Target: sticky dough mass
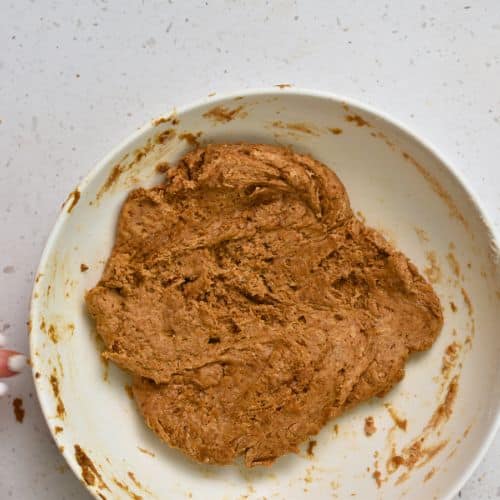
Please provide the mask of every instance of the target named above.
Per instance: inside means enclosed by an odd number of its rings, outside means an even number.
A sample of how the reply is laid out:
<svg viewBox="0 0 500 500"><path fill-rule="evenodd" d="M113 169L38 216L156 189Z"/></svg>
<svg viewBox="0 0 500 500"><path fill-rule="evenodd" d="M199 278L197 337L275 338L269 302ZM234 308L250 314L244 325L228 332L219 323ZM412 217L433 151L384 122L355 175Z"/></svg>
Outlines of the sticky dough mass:
<svg viewBox="0 0 500 500"><path fill-rule="evenodd" d="M229 464L242 455L247 466L269 464L285 453L297 451L300 443L318 432L327 421L350 407L373 396L384 394L403 377L405 362L411 352L428 349L440 331L443 319L439 299L411 262L378 233L354 217L344 186L333 172L315 159L276 146L240 144L236 145L209 145L188 153L167 175L166 182L150 189L132 190L121 210L114 247L99 284L87 293L86 303L105 345L103 356L134 375L133 394L147 425L164 441L202 463Z"/></svg>

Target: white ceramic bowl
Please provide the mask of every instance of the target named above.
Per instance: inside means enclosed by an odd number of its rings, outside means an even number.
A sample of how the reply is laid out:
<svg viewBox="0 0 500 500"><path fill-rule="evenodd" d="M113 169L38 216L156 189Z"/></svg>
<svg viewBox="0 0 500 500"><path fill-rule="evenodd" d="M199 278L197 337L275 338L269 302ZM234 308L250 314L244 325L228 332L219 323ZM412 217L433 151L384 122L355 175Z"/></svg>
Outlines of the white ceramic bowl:
<svg viewBox="0 0 500 500"><path fill-rule="evenodd" d="M500 341L498 317L500 283L497 244L478 204L459 177L430 146L387 117L360 104L323 93L285 88L272 88L207 99L146 125L109 154L69 197L44 250L34 288L31 313L31 353L37 391L46 420L69 465L96 497L117 498L234 498L347 498L356 493L357 498L450 498L472 473L493 437L499 421L500 387L499 381ZM430 351L410 358L404 380L383 399L374 399L328 424L317 437L312 458L305 452L281 458L272 467L247 470L241 465L222 467L197 465L159 441L146 427L124 388L129 377L114 366L105 367L100 359L98 343L84 306L83 293L98 281L111 248L118 211L128 191L137 186L150 186L162 180L154 167L161 161L173 163L190 148L197 132L201 142L261 142L287 144L308 153L334 169L347 188L354 209L361 212L369 225L379 229L435 281L435 288L442 301L445 318L443 331ZM395 472L387 462L392 453L400 454L420 436L428 456L421 457L412 471L402 464ZM435 429L427 425L449 391L451 380L458 380L458 391L449 420L445 416ZM442 366L445 349L454 341L460 345L455 363L443 373ZM385 404L389 403L408 423L406 432L395 425ZM373 415L378 432L368 438L363 431L364 418ZM380 488L372 476L375 470L380 472Z"/></svg>

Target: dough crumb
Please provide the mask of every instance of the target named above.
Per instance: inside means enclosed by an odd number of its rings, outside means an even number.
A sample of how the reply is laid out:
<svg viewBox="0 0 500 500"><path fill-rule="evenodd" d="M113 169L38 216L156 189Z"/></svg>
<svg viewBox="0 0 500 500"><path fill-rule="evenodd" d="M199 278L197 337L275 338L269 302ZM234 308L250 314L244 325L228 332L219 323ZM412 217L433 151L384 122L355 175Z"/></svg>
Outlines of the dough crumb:
<svg viewBox="0 0 500 500"><path fill-rule="evenodd" d="M366 436L372 436L377 430L373 416L369 416L365 418L364 431Z"/></svg>
<svg viewBox="0 0 500 500"><path fill-rule="evenodd" d="M307 455L310 457L314 456L314 449L317 444L317 442L316 440L313 440L309 441L307 449Z"/></svg>

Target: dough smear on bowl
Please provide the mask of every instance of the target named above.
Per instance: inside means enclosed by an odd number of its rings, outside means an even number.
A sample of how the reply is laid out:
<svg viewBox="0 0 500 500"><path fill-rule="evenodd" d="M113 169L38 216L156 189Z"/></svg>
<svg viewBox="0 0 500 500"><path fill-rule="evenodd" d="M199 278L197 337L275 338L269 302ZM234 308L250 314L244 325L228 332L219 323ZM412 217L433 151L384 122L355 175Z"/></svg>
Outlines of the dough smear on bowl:
<svg viewBox="0 0 500 500"><path fill-rule="evenodd" d="M103 356L134 375L133 395L146 422L160 438L201 463L229 464L242 455L247 466L271 463L285 453L297 451L299 444L318 432L325 423L348 408L373 396L383 395L403 377L405 362L411 352L429 349L441 329L443 320L439 299L411 262L375 231L354 217L344 186L333 172L315 159L277 146L235 144L205 146L187 154L167 175L165 183L150 189L135 189L122 206L114 247L100 282L86 296L87 305L106 347Z"/></svg>

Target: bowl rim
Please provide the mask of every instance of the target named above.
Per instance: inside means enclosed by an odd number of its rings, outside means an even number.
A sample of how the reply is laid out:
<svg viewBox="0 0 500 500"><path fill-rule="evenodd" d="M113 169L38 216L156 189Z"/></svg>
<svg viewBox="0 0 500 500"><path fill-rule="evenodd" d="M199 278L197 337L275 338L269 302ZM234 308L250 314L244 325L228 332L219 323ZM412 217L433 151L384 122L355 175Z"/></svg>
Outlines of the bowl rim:
<svg viewBox="0 0 500 500"><path fill-rule="evenodd" d="M482 221L488 233L491 244L498 254L500 246L500 239L490 218L478 196L469 187L465 176L453 166L443 153L432 144L418 135L397 119L374 106L366 104L356 99L331 92L292 86L276 86L244 89L237 91L212 94L183 106L173 108L166 116L173 114L181 115L205 106L222 104L237 97L245 98L286 95L300 97L310 97L322 100L328 100L352 108L356 111L373 115L404 133L409 138L421 146L441 163L468 197L476 213ZM451 500L470 478L486 454L500 428L500 400L497 406L495 418L489 427L486 436L472 456L462 475L448 485L442 497L446 500ZM82 192L92 181L121 151L151 131L155 126L155 119L151 119L133 132L129 134L106 154L84 177L75 189ZM72 202L71 196L64 203L48 236L36 271L34 280L43 273L49 257L52 253L65 222L70 215L67 211ZM32 361L32 375L38 400L47 426L56 444L59 438L55 433L48 420L49 409L43 396L45 390L35 376L36 370L35 352L37 335L30 335L30 354ZM29 313L30 324L38 324L33 321L40 317L39 302L35 296L36 281L34 281L30 302ZM66 446L61 453L78 479L80 479L80 473L70 454L70 448ZM87 484L83 483L92 496L98 498L96 493Z"/></svg>

